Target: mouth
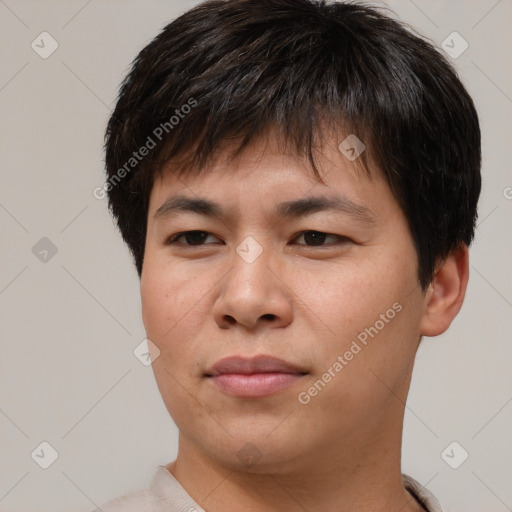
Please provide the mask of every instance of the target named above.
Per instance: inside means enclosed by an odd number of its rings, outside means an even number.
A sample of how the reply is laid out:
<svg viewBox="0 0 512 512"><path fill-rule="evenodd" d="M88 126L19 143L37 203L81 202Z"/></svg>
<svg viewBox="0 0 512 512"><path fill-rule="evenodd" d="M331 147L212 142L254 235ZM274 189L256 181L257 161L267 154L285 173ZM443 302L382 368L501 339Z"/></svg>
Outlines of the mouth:
<svg viewBox="0 0 512 512"><path fill-rule="evenodd" d="M212 366L204 375L216 389L226 394L242 398L257 398L272 395L292 385L309 373L304 369L281 359L265 355L261 355L249 359L238 356L234 356L222 359Z"/></svg>

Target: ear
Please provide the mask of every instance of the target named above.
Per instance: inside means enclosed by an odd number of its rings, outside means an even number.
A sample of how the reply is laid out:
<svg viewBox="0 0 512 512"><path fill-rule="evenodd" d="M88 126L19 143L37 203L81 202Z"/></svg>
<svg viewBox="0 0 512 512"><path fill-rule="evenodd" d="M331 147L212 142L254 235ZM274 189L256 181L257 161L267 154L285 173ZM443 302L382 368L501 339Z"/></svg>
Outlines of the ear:
<svg viewBox="0 0 512 512"><path fill-rule="evenodd" d="M436 268L434 277L425 295L424 311L420 325L420 333L425 336L437 336L446 331L461 308L465 296L469 274L468 248L464 243L460 248L453 251Z"/></svg>

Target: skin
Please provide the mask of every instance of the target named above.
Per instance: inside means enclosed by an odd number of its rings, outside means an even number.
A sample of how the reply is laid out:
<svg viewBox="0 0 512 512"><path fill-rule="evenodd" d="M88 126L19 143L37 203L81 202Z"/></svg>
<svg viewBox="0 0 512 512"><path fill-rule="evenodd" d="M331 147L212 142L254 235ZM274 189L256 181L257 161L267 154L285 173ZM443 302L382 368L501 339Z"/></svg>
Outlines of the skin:
<svg viewBox="0 0 512 512"><path fill-rule="evenodd" d="M161 178L156 179L150 197L144 264L141 279L142 316L148 337L160 351L152 366L164 402L179 430L178 458L166 466L191 496L208 512L284 512L321 510L325 512L380 511L408 512L424 510L402 486L400 462L403 416L415 355L422 335L435 336L445 331L462 306L468 277L467 247L463 246L437 266L435 277L428 289L422 292L418 280L417 257L406 219L386 182L374 168L371 181L338 150L336 137L326 142L315 158L325 184L319 183L305 160L282 150L275 137L254 141L236 160L227 159L228 146L218 153L218 158L199 176L176 177L171 165ZM265 398L249 399L230 396L216 389L203 374L217 360L233 354L249 357L260 353L279 357L303 368L309 373L287 388ZM360 223L347 213L327 211L292 220L271 217L275 203L328 193L342 194L373 212L374 223ZM378 332L307 404L299 403L298 394L307 390L347 351L360 332L371 326L397 302L403 307ZM204 197L223 204L229 215L221 220L184 212L173 218L154 219L155 211L170 197L178 193L193 197ZM254 238L264 251L250 264L235 251L248 235ZM165 245L170 235L189 230L208 231L200 247L188 238L179 239L181 244ZM350 241L330 236L319 242L300 234L309 230L344 236ZM250 442L257 457L250 464L239 456Z"/></svg>

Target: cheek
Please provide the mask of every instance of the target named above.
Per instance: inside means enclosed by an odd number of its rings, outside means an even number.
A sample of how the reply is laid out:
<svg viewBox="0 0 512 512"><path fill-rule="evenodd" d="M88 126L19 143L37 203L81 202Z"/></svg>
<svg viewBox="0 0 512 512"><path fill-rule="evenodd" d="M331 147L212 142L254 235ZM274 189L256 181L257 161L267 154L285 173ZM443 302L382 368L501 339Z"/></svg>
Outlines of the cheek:
<svg viewBox="0 0 512 512"><path fill-rule="evenodd" d="M165 274L156 271L148 260L144 265L140 286L142 315L144 325L149 338L157 340L165 333L165 325L169 323L171 313L176 311L173 296L169 294Z"/></svg>
<svg viewBox="0 0 512 512"><path fill-rule="evenodd" d="M301 274L298 297L304 306L304 314L313 321L318 339L315 345L315 358L328 366L352 347L354 352L358 351L357 345L353 346L354 341L362 348L353 358L366 367L370 364L398 363L397 359L398 351L403 359L399 364L404 364L411 355L418 329L419 316L421 312L421 299L416 277L414 260L403 254L400 262L391 254L381 254L377 258L356 264L340 264L327 270L325 274L308 272ZM353 370L360 365L350 363Z"/></svg>
<svg viewBox="0 0 512 512"><path fill-rule="evenodd" d="M346 263L326 267L324 272L295 272L296 294L304 308L305 315L317 317L316 322L338 339L347 340L378 319L380 314L391 308L394 302L399 301L402 296L408 280L407 276L394 276L385 272L386 264L380 268L368 262L364 264Z"/></svg>
<svg viewBox="0 0 512 512"><path fill-rule="evenodd" d="M171 269L169 261L159 261L154 255L146 261L141 278L140 290L141 294L142 315L147 337L159 348L161 357L157 362L167 364L181 372L184 368L180 368L176 361L190 361L191 365L197 360L204 342L203 327L209 318L206 310L208 298L206 291L213 286L214 281L208 286L204 279L197 278L197 274L206 275L201 272L195 273L185 272L176 265Z"/></svg>
<svg viewBox="0 0 512 512"><path fill-rule="evenodd" d="M189 393L195 394L196 378L199 370L200 338L198 334L201 323L199 298L204 294L194 281L178 273L165 270L165 265L157 265L149 258L143 271L140 289L141 293L142 315L147 337L158 347L159 353L152 366L158 387L171 416L179 416L191 407Z"/></svg>
<svg viewBox="0 0 512 512"><path fill-rule="evenodd" d="M172 338L173 331L180 325L179 321L190 307L193 300L194 290L193 282L186 278L168 270L165 265L156 265L152 259L148 259L145 264L141 278L140 292L141 296L142 316L147 335L158 345L165 344L165 339Z"/></svg>

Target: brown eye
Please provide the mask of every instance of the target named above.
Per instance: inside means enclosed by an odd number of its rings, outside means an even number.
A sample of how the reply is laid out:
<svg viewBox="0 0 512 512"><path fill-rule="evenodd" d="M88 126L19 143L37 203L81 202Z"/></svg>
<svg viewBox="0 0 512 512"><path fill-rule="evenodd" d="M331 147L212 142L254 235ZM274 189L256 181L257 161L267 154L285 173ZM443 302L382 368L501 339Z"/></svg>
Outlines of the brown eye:
<svg viewBox="0 0 512 512"><path fill-rule="evenodd" d="M211 234L205 231L193 230L195 231L188 231L176 234L171 237L167 240L166 245L169 245L177 243L184 245L197 246L205 245L204 244L205 239ZM179 242L177 241L181 239L186 240L186 243Z"/></svg>
<svg viewBox="0 0 512 512"><path fill-rule="evenodd" d="M330 237L336 241L333 243L345 243L351 241L348 238L340 235L336 235L318 231L310 230L308 231L304 231L299 234L296 239L303 237L305 244L300 244L298 245L315 246L329 246L334 244L332 243L324 243L327 238Z"/></svg>

